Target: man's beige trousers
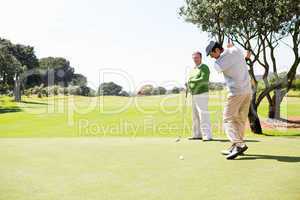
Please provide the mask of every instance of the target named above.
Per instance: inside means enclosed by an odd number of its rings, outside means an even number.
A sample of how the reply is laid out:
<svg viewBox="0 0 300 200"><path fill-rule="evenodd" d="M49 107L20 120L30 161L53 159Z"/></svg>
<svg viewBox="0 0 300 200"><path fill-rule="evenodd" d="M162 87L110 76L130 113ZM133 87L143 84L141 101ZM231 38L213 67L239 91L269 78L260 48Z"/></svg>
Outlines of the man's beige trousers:
<svg viewBox="0 0 300 200"><path fill-rule="evenodd" d="M241 95L229 96L225 105L223 117L224 127L227 136L232 143L237 144L243 144L244 142L244 137L245 125L247 120L250 104L251 98L251 94L243 94Z"/></svg>
<svg viewBox="0 0 300 200"><path fill-rule="evenodd" d="M193 133L193 137L196 138L212 139L211 127L210 122L210 114L208 110L208 102L209 94L207 93L202 93L204 94L192 95L192 114L193 124L192 129Z"/></svg>

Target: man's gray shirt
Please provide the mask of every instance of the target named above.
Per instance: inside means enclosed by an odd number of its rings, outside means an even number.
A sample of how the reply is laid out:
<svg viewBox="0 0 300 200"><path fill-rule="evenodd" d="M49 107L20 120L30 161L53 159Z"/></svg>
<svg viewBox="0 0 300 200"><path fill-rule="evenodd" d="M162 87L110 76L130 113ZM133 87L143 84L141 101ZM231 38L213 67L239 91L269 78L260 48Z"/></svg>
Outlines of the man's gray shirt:
<svg viewBox="0 0 300 200"><path fill-rule="evenodd" d="M228 87L229 95L232 96L243 94L248 94L252 92L251 87L250 79L245 58L242 51L238 48L234 46L224 50L224 51L221 55L215 62L215 69L219 72L223 72L224 77L227 87Z"/></svg>

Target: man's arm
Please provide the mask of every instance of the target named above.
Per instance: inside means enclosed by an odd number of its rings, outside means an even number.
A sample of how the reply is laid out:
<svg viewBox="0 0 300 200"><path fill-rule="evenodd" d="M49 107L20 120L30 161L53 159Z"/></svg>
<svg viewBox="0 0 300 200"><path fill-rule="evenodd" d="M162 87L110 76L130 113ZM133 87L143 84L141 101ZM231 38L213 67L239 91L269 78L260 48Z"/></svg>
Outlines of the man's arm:
<svg viewBox="0 0 300 200"><path fill-rule="evenodd" d="M201 82L202 81L207 82L209 81L209 77L210 73L208 66L204 65L206 66L201 66L203 67L200 73L200 76L194 77L196 78L191 78L189 81L189 83Z"/></svg>
<svg viewBox="0 0 300 200"><path fill-rule="evenodd" d="M251 60L251 55L252 55L250 51L248 49L245 55L245 59L246 61ZM227 43L227 48L231 48L235 46L234 45L233 43L229 41L228 45Z"/></svg>
<svg viewBox="0 0 300 200"><path fill-rule="evenodd" d="M214 68L218 73L222 73L220 72L225 71L220 67L222 66L218 65L215 61Z"/></svg>

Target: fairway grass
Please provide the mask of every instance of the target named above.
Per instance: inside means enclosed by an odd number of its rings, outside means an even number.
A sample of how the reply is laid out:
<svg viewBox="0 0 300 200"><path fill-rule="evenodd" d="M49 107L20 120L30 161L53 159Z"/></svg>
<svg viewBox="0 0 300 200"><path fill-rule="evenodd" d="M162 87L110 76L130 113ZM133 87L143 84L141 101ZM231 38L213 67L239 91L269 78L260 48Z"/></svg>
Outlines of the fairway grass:
<svg viewBox="0 0 300 200"><path fill-rule="evenodd" d="M300 138L282 137L253 137L248 143L249 149L246 155L232 161L227 161L219 152L230 144L224 139L212 142L190 141L183 139L177 144L173 138L110 138L82 138L1 138L0 143L0 200L104 200L108 199L123 200L193 200L197 199L216 200L272 200L276 199L285 200L300 200ZM183 155L183 160L178 158Z"/></svg>
<svg viewBox="0 0 300 200"><path fill-rule="evenodd" d="M191 101L189 97L186 113L184 105L184 94L144 97L95 97L59 96L46 98L24 97L21 103L13 102L11 97L0 97L0 200L142 200L193 200L197 199L214 200L296 200L300 199L300 137L292 137L300 134L299 129L272 129L264 130L265 134L279 137L255 136L247 128L246 135L252 139L248 141L249 150L246 155L234 161L227 161L219 152L230 145L227 140L221 139L212 142L190 141L183 139L178 143L174 142L177 136L187 137L191 135ZM210 93L209 107L214 137L224 138L224 131L222 125L222 112L225 100L224 93ZM282 105L282 116L300 116L299 97L287 97ZM266 117L267 104L264 100L259 110L260 117Z"/></svg>
<svg viewBox="0 0 300 200"><path fill-rule="evenodd" d="M112 96L98 97L62 96L58 96L46 98L29 97L23 97L23 101L20 103L13 102L11 97L0 97L0 137L4 138L45 137L76 137L95 136L99 137L106 136L118 136L133 137L137 136L146 137L166 137L187 136L191 135L191 100L189 96L187 108L185 110L184 99L184 94L173 95L130 97L110 97ZM213 132L214 136L224 136L224 132L222 124L222 114L226 97L225 92L210 92L209 109ZM286 97L282 104L282 117L287 118L287 117L300 116L299 102L300 98L296 97ZM300 129L265 129L264 134L271 135L291 136L300 135ZM260 117L265 118L268 111L267 102L263 101L260 107L259 112ZM246 134L251 135L249 127L247 127Z"/></svg>

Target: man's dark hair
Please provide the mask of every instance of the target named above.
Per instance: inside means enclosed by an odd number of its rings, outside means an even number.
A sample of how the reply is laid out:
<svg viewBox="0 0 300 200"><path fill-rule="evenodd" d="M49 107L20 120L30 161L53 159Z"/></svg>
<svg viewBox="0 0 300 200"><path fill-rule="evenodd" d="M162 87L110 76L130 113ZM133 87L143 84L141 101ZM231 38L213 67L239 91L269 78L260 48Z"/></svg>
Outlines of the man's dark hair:
<svg viewBox="0 0 300 200"><path fill-rule="evenodd" d="M214 50L218 48L219 49L221 50L219 51L223 51L224 50L222 46L219 42L216 42L213 48L212 47L212 52L216 51Z"/></svg>

